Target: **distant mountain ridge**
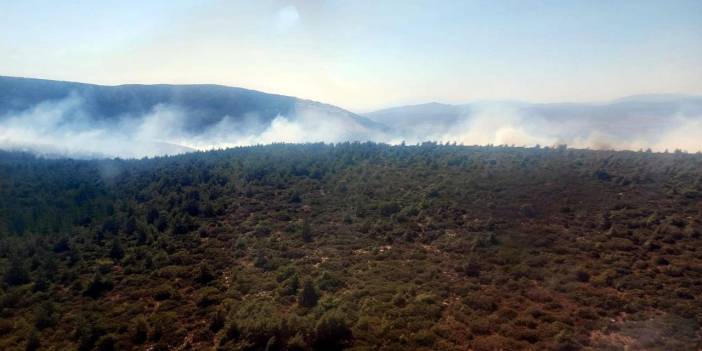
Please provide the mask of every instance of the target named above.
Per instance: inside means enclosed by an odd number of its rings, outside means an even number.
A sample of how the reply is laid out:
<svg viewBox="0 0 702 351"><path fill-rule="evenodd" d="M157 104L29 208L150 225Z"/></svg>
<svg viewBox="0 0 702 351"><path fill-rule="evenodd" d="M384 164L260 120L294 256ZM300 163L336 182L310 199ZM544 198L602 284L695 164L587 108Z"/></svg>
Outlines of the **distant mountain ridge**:
<svg viewBox="0 0 702 351"><path fill-rule="evenodd" d="M399 116L423 116L442 115L447 118L462 114L468 114L480 107L498 106L522 109L552 114L556 111L560 112L568 106L572 109L567 113L572 113L576 110L581 110L581 113L598 111L603 111L614 108L620 109L630 113L635 112L640 114L641 110L654 108L653 112L681 112L687 115L698 115L702 113L702 95L680 94L642 94L623 97L606 101L534 103L530 102L509 100L490 100L456 104L432 102L391 107L365 113L363 115L377 121L393 120ZM646 114L650 114L652 110L645 110Z"/></svg>
<svg viewBox="0 0 702 351"><path fill-rule="evenodd" d="M649 147L659 151L667 149L702 151L702 95L656 94L632 96L604 102L578 103L533 103L518 101L479 101L463 104L432 103L389 108L361 115L329 104L241 88L207 84L172 85L166 84L145 85L133 84L111 86L26 78L0 76L0 149L25 150L47 155L86 157L139 157L181 153L196 150L284 142L290 143L368 141L391 143L417 143L425 141L456 142L471 145L544 145L567 144L577 148L622 149L636 150Z"/></svg>
<svg viewBox="0 0 702 351"><path fill-rule="evenodd" d="M226 116L233 118L253 117L263 126L278 116L294 117L296 108L303 106L354 120L362 125L378 127L377 123L338 107L313 101L282 95L266 93L242 88L208 84L192 84L182 85L160 84L149 85L139 84L129 84L112 86L28 78L0 76L0 118L9 114L29 109L44 101L55 101L67 98L74 94L82 99L84 112L95 120L108 120L126 116L137 116L147 114L160 104L180 108L187 112L187 129L196 132L219 122Z"/></svg>
<svg viewBox="0 0 702 351"><path fill-rule="evenodd" d="M364 114L368 118L391 127L395 132L417 138L417 125L421 127L436 138L453 134L458 125L468 128L480 120L490 119L501 120L502 125L508 124L512 127L540 129L545 132L557 130L554 135L564 141L588 139L592 134L603 135L619 138L652 138L683 120L702 121L702 96L677 94L650 94L631 96L604 102L562 103L534 103L514 101L484 101L462 104L429 103L389 108Z"/></svg>
<svg viewBox="0 0 702 351"><path fill-rule="evenodd" d="M213 85L173 85L163 84L149 85L133 84L110 86L27 78L7 77L0 76L0 149L33 151L41 155L61 157L66 156L86 158L119 156L127 158L181 153L196 150L278 142L327 142L381 140L380 135L387 129L384 125L335 106L319 102L241 88Z"/></svg>

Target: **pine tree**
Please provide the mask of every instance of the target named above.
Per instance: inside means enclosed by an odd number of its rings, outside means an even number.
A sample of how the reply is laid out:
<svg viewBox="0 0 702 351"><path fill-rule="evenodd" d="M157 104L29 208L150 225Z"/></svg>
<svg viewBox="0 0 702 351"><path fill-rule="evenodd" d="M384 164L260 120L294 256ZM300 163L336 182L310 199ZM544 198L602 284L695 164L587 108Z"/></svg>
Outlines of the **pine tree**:
<svg viewBox="0 0 702 351"><path fill-rule="evenodd" d="M131 235L132 234L136 231L137 227L136 219L133 217L129 217L125 223L124 221L124 225L123 228L124 232Z"/></svg>
<svg viewBox="0 0 702 351"><path fill-rule="evenodd" d="M213 332L217 332L222 329L225 325L226 321L226 313L224 309L220 308L214 313L210 319L209 329Z"/></svg>
<svg viewBox="0 0 702 351"><path fill-rule="evenodd" d="M144 317L139 317L136 321L132 337L132 339L136 344L140 344L146 341L148 336L148 332L149 330L148 325Z"/></svg>
<svg viewBox="0 0 702 351"><path fill-rule="evenodd" d="M146 219L148 224L154 224L154 222L158 219L160 215L158 210L155 208L151 208L147 213Z"/></svg>
<svg viewBox="0 0 702 351"><path fill-rule="evenodd" d="M47 279L45 274L41 274L36 280L33 287L33 292L40 292L47 291L49 284L48 279Z"/></svg>
<svg viewBox="0 0 702 351"><path fill-rule="evenodd" d="M114 238L110 252L110 257L116 260L121 260L124 256L124 251L118 238Z"/></svg>
<svg viewBox="0 0 702 351"><path fill-rule="evenodd" d="M62 253L70 250L70 246L69 242L68 237L61 237L56 243L53 248L54 253Z"/></svg>
<svg viewBox="0 0 702 351"><path fill-rule="evenodd" d="M349 343L352 338L352 332L343 315L337 311L331 311L324 315L317 324L315 330L315 349L326 350L341 350Z"/></svg>
<svg viewBox="0 0 702 351"><path fill-rule="evenodd" d="M36 311L35 318L35 327L41 330L54 325L56 321L55 314L55 308L53 303L47 301L40 305L39 309Z"/></svg>
<svg viewBox="0 0 702 351"><path fill-rule="evenodd" d="M302 230L301 232L303 241L306 242L311 242L313 239L311 231L310 225L307 219L304 219L302 225Z"/></svg>
<svg viewBox="0 0 702 351"><path fill-rule="evenodd" d="M196 278L196 281L201 284L205 284L213 280L214 276L211 271L208 265L206 264L201 264L199 268L198 274Z"/></svg>
<svg viewBox="0 0 702 351"><path fill-rule="evenodd" d="M315 307L319 298L319 295L312 281L308 279L305 282L302 290L298 298L298 302L301 306L306 307Z"/></svg>
<svg viewBox="0 0 702 351"><path fill-rule="evenodd" d="M28 351L34 351L39 349L40 345L40 340L38 334L36 330L33 330L29 335L26 343L25 350Z"/></svg>
<svg viewBox="0 0 702 351"><path fill-rule="evenodd" d="M147 243L149 238L149 237L148 233L144 230L138 230L136 236L137 242L139 245L143 245Z"/></svg>

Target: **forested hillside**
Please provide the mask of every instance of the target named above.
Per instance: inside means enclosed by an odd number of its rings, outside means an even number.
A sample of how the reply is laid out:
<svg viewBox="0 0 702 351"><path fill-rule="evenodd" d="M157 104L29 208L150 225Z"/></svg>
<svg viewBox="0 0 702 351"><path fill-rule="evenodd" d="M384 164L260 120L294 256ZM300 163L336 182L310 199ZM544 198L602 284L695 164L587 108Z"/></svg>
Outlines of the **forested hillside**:
<svg viewBox="0 0 702 351"><path fill-rule="evenodd" d="M0 152L0 350L332 350L345 348L359 350L625 350L699 350L702 346L702 154L594 151L559 148L472 147L427 143L416 146L348 143L256 146L140 160L91 160L43 159L21 153Z"/></svg>

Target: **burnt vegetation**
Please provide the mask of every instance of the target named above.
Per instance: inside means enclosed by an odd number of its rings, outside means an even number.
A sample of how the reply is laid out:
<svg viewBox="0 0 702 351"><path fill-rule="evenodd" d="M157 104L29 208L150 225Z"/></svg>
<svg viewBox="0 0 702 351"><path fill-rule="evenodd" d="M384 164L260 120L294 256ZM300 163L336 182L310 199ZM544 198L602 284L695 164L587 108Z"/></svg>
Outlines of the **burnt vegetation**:
<svg viewBox="0 0 702 351"><path fill-rule="evenodd" d="M428 143L412 147L351 143L347 144L268 145L139 160L95 160L43 159L21 153L0 153L0 350L187 350L399 350L416 349L465 350L555 350L602 349L699 350L702 313L702 158L700 154L596 151L547 148L469 147Z"/></svg>

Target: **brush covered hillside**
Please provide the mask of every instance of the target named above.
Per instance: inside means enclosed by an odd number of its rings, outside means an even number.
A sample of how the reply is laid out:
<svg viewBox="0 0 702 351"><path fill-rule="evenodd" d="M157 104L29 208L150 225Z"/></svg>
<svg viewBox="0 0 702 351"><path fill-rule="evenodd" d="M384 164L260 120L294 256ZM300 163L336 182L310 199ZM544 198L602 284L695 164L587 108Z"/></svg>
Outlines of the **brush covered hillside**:
<svg viewBox="0 0 702 351"><path fill-rule="evenodd" d="M141 160L96 160L40 159L24 153L0 153L0 350L10 350L400 350L699 350L702 346L702 154L592 151L557 148L468 147L427 143L413 147L354 143L258 146Z"/></svg>

